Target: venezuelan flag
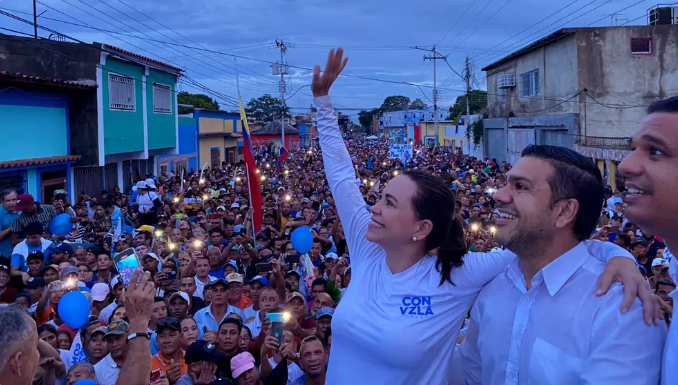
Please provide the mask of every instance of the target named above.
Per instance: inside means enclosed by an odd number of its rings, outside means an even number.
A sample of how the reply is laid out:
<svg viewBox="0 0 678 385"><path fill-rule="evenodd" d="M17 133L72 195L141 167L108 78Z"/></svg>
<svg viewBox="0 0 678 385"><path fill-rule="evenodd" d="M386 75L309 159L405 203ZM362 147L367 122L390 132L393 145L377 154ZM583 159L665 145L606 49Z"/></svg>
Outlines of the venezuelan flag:
<svg viewBox="0 0 678 385"><path fill-rule="evenodd" d="M284 148L286 147L281 147L280 152L280 156L278 162L279 167L282 168L283 165L288 155L288 151Z"/></svg>
<svg viewBox="0 0 678 385"><path fill-rule="evenodd" d="M259 177L256 171L257 167L253 155L252 146L250 138L250 133L244 108L243 103L241 98L239 98L239 103L242 126L243 143L244 151L244 158L246 166L248 187L250 198L250 205L252 209L254 232L258 233L261 229L263 217L262 206L260 183Z"/></svg>

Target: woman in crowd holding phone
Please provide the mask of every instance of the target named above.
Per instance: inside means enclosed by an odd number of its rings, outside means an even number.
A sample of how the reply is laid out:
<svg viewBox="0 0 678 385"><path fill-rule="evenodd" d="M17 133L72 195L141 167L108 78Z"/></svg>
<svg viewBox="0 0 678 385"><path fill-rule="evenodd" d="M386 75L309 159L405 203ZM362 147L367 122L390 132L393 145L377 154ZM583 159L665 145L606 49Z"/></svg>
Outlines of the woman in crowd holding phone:
<svg viewBox="0 0 678 385"><path fill-rule="evenodd" d="M320 67L316 65L311 86L317 111L318 129L327 179L336 203L351 254L352 290L346 291L334 315L332 353L327 376L327 385L374 383L375 379L384 384L441 384L447 382L447 370L462 322L482 287L503 270L515 256L509 251L466 254L463 225L455 216L456 196L441 179L423 171L407 171L389 181L382 190L383 198L367 211L350 156L339 130L334 108L328 95L331 86L346 65L347 59L343 59L343 49L330 51L324 73L320 76ZM642 286L642 279L633 265L625 277L627 292L636 293ZM605 254L610 257L621 254L621 249L609 251L599 241L587 244L592 255Z"/></svg>

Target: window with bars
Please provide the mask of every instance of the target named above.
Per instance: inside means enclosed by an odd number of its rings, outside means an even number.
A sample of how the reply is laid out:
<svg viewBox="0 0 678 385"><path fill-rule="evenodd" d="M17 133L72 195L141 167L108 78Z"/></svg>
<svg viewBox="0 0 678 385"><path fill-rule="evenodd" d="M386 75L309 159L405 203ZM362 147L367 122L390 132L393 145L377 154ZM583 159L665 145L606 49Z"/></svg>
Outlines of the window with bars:
<svg viewBox="0 0 678 385"><path fill-rule="evenodd" d="M520 97L528 97L533 96L540 95L540 83L539 70L535 70L520 75L519 94Z"/></svg>
<svg viewBox="0 0 678 385"><path fill-rule="evenodd" d="M153 107L155 113L172 113L172 94L170 86L154 83L153 86Z"/></svg>
<svg viewBox="0 0 678 385"><path fill-rule="evenodd" d="M183 168L187 174L189 171L188 164L188 160L182 160L180 161L175 161L174 164L174 170L175 174L180 175Z"/></svg>
<svg viewBox="0 0 678 385"><path fill-rule="evenodd" d="M109 105L110 109L116 110L135 111L135 86L134 79L132 78L110 73L109 76Z"/></svg>
<svg viewBox="0 0 678 385"><path fill-rule="evenodd" d="M653 37L632 37L630 41L631 55L652 55L654 52L653 47L654 49L653 42Z"/></svg>

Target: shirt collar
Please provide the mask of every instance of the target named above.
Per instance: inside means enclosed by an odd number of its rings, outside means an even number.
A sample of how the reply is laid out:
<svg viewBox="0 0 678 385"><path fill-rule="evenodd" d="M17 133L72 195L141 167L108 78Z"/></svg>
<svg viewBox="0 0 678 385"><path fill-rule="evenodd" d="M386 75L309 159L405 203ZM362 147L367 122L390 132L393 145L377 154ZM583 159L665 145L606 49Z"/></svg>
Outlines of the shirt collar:
<svg viewBox="0 0 678 385"><path fill-rule="evenodd" d="M554 260L535 275L532 280L532 288L544 282L550 295L554 296L587 259L590 255L583 242L579 244ZM506 275L511 283L525 293L526 289L524 275L520 267L520 258L518 257L513 259L506 269Z"/></svg>
<svg viewBox="0 0 678 385"><path fill-rule="evenodd" d="M542 269L544 280L550 295L554 296L570 278L582 265L590 255L583 242L580 242L579 244L553 261Z"/></svg>
<svg viewBox="0 0 678 385"><path fill-rule="evenodd" d="M110 352L108 356L107 354L107 358L106 356L108 366L112 367L113 368L120 368L110 354Z"/></svg>

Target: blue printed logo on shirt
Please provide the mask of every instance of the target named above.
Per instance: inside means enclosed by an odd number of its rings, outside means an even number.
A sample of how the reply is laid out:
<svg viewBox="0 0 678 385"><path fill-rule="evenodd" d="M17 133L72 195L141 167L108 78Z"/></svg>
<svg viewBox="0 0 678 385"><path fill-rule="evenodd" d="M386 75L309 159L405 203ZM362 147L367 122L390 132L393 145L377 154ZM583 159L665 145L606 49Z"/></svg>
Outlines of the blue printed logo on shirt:
<svg viewBox="0 0 678 385"><path fill-rule="evenodd" d="M432 309L432 304L430 296L407 296L402 299L401 306L399 307L401 315L419 318L427 318L435 314Z"/></svg>

